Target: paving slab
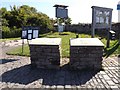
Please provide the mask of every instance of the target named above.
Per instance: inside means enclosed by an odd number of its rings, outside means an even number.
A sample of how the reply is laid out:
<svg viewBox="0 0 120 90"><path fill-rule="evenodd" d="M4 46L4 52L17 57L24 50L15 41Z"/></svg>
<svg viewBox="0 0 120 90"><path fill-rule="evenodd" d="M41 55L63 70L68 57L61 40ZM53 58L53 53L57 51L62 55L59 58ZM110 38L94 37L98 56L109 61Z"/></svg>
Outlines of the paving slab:
<svg viewBox="0 0 120 90"><path fill-rule="evenodd" d="M104 90L102 89L109 90L114 90L120 89L120 84L118 72L119 68L117 68L119 64L118 62L118 58L116 57L104 59L102 63L103 63L103 68L107 68L105 70L97 71L78 70L69 70L69 67L64 67L59 70L49 69L35 69L31 68L30 59L29 57L11 56L7 56L5 59L5 60L10 59L10 60L15 59L15 62L14 60L10 62L1 63L0 66L1 67L0 70L2 71L1 74L2 79L0 83L0 89L5 88L26 88L36 88L56 90L60 89L67 90L86 90L84 89L90 90L88 89L95 90ZM62 62L62 66L64 66L64 61L67 65L66 60L70 60L68 58L64 58ZM114 66L109 63L106 62L111 62L115 65Z"/></svg>

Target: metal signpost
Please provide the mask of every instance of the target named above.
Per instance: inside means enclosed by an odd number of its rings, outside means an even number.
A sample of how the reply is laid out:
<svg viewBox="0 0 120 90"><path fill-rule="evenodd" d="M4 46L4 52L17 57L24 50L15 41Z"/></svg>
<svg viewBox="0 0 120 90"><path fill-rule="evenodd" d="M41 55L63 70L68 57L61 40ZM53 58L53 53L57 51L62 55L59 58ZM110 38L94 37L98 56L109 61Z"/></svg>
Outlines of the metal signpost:
<svg viewBox="0 0 120 90"><path fill-rule="evenodd" d="M112 16L112 10L114 9L101 7L96 6L92 6L92 30L91 37L94 38L95 34L95 29L106 29L108 33L107 43L107 47L109 47L110 40L109 37L109 31L111 30Z"/></svg>
<svg viewBox="0 0 120 90"><path fill-rule="evenodd" d="M57 25L58 25L58 32L63 32L64 29L64 26L60 24L60 22L59 22L59 18L61 18L64 19L64 23L65 23L65 19L67 19L68 18L68 9L66 9L68 6L65 6L65 5L57 5L57 4L52 7L57 7L55 9L56 10L56 15L55 15L57 19ZM65 25L65 24L64 25Z"/></svg>
<svg viewBox="0 0 120 90"><path fill-rule="evenodd" d="M39 34L40 27L39 29L39 27L25 26L23 27L22 28L22 37L21 35L22 43L22 53L23 55L24 43L24 39L27 39L28 44L29 44L28 40L32 40L33 39L38 38Z"/></svg>

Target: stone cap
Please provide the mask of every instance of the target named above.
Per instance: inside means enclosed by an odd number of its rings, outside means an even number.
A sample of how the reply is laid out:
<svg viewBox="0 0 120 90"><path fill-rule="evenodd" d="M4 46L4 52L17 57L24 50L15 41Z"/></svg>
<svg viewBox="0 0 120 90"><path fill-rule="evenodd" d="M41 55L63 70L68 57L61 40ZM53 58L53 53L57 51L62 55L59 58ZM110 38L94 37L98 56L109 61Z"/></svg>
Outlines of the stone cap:
<svg viewBox="0 0 120 90"><path fill-rule="evenodd" d="M61 38L35 38L37 39L33 39L29 41L29 45L60 45L61 43Z"/></svg>
<svg viewBox="0 0 120 90"><path fill-rule="evenodd" d="M71 38L70 41L70 45L73 46L104 46L104 44L97 38Z"/></svg>

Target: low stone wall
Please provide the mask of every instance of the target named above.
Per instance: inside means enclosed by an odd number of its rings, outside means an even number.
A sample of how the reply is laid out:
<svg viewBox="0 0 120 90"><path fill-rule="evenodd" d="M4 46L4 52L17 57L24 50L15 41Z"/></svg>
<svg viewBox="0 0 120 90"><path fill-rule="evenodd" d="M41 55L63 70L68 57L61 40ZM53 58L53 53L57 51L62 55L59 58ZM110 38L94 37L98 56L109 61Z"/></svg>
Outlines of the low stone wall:
<svg viewBox="0 0 120 90"><path fill-rule="evenodd" d="M90 40L88 39L87 43L85 39L85 42L84 39L76 40L74 40L74 39L70 41L70 65L71 69L81 69L79 70L84 69L88 69L97 70L102 68L102 64L103 48L104 47L101 43L99 46L99 43L96 42L99 42L101 41L97 41L97 38L96 41L93 39L93 42L95 42L98 44L97 46L95 43L92 45ZM78 42L82 42L84 44L82 44ZM73 41L75 42L72 42ZM88 44L89 43L91 44Z"/></svg>
<svg viewBox="0 0 120 90"><path fill-rule="evenodd" d="M82 33L91 34L91 29L90 31L91 27L91 24L79 24L81 25L77 24L72 24L74 25L66 25L65 27L65 31L69 31L78 33Z"/></svg>
<svg viewBox="0 0 120 90"><path fill-rule="evenodd" d="M47 41L44 39L42 40L43 39L39 40L38 39L39 43L39 44L32 43L28 46L30 46L30 51L31 63L32 67L43 68L47 69L45 68L52 69L59 69L60 63L61 53L61 49L59 48L61 48L60 44L56 44L56 46L54 42L56 42L53 38L52 42L51 39L47 39L49 41ZM44 45L42 42L44 42L45 42ZM53 39L54 41L52 44ZM41 42L41 41L41 40L43 41Z"/></svg>
<svg viewBox="0 0 120 90"><path fill-rule="evenodd" d="M116 38L120 38L120 23L117 23L112 25L112 30L115 31L116 35Z"/></svg>
<svg viewBox="0 0 120 90"><path fill-rule="evenodd" d="M66 25L65 27L65 31L69 31L79 33L91 34L91 24L74 24L70 25ZM116 24L112 24L112 30L116 32L116 38L118 38L120 33L120 23L114 23ZM95 34L97 34L101 36L106 37L107 35L107 30L103 29L104 30L99 29L101 30L95 30ZM56 29L57 29L57 28L56 27Z"/></svg>
<svg viewBox="0 0 120 90"><path fill-rule="evenodd" d="M84 69L88 68L93 69L101 69L102 67L102 62L103 50L104 46L102 42L99 39L95 38L76 38L74 39L70 39L70 60L69 64L72 70L73 69ZM29 44L30 48L30 53L31 63L32 67L40 68L51 69L58 69L60 68L61 60L61 39L59 38L41 38L37 39L33 39Z"/></svg>

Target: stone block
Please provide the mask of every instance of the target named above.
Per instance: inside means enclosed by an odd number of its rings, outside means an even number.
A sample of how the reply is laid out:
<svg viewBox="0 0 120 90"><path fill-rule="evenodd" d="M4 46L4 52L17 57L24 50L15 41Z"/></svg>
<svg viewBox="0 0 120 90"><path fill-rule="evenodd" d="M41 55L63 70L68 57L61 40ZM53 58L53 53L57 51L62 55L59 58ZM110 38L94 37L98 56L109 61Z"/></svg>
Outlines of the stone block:
<svg viewBox="0 0 120 90"><path fill-rule="evenodd" d="M30 42L30 50L31 64L37 67L38 68L51 68L49 69L58 68L60 65L61 49L60 50L61 46L61 39L59 38L55 39L57 38L42 38L38 39L35 39Z"/></svg>
<svg viewBox="0 0 120 90"><path fill-rule="evenodd" d="M91 68L92 69L97 68L101 68L102 64L102 60L103 52L104 45L102 44L100 40L93 38L84 38L86 39L82 38L84 39L80 38L76 38L78 39L71 39L70 42L70 65L73 69L73 67L79 69Z"/></svg>

